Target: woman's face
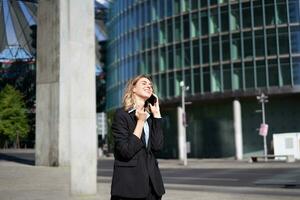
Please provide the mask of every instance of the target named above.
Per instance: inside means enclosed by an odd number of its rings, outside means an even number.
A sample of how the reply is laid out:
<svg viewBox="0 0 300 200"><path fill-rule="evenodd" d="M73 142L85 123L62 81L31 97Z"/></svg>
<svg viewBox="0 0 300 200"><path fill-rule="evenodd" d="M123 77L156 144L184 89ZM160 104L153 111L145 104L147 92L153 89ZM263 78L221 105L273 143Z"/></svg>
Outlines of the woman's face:
<svg viewBox="0 0 300 200"><path fill-rule="evenodd" d="M153 91L153 87L151 81L149 79L142 77L144 78L140 78L135 85L133 89L134 94L146 100L147 99L152 95Z"/></svg>

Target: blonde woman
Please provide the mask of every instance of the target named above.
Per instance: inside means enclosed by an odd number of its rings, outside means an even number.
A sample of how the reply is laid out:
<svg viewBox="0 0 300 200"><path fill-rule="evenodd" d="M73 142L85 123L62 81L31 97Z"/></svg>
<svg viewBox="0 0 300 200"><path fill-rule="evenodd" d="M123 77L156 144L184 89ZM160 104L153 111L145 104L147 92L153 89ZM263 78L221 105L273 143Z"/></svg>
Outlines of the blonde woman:
<svg viewBox="0 0 300 200"><path fill-rule="evenodd" d="M153 93L153 87L151 79L145 75L140 75L128 81L123 100L123 107L116 111L112 125L112 130L115 142L114 151L115 156L113 177L111 188L111 200L126 200L131 199L156 200L160 200L165 191L157 161L154 155L154 152L161 150L163 146L163 135L161 125L161 117L158 98Z"/></svg>

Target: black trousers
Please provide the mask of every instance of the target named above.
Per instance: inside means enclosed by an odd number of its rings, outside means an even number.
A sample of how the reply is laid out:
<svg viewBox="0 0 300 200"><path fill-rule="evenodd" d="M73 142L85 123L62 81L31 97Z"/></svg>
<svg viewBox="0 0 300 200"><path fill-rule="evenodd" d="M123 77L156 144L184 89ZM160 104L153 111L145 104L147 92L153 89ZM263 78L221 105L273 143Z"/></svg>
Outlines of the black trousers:
<svg viewBox="0 0 300 200"><path fill-rule="evenodd" d="M151 180L150 183L150 188L148 196L145 198L127 198L116 196L111 196L111 200L161 200L161 197L157 196L157 194L156 194L152 185Z"/></svg>

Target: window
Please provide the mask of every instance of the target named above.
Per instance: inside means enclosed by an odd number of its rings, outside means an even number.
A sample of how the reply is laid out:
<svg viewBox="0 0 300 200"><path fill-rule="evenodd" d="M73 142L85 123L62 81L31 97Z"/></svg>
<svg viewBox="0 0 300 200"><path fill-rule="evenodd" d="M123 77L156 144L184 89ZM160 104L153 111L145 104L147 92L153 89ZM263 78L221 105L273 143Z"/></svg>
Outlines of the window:
<svg viewBox="0 0 300 200"><path fill-rule="evenodd" d="M300 7L299 0L290 0L288 1L289 5L288 3L289 7L289 15L290 21L291 23L295 23L299 22L300 18Z"/></svg>
<svg viewBox="0 0 300 200"><path fill-rule="evenodd" d="M200 68L195 68L194 70L193 68L194 77L193 75L194 79L194 92L196 93L200 93L201 91L201 79Z"/></svg>
<svg viewBox="0 0 300 200"><path fill-rule="evenodd" d="M175 41L177 41L181 40L181 34L182 32L180 24L180 17L176 17L175 20Z"/></svg>
<svg viewBox="0 0 300 200"><path fill-rule="evenodd" d="M245 62L244 67L245 65L245 80L246 88L253 88L255 87L254 80L254 66L253 62Z"/></svg>
<svg viewBox="0 0 300 200"><path fill-rule="evenodd" d="M190 44L189 42L185 42L184 45L184 67L190 66L191 64L191 54L190 49L191 51Z"/></svg>
<svg viewBox="0 0 300 200"><path fill-rule="evenodd" d="M223 61L229 60L230 58L230 46L229 39L229 35L223 35L222 38L222 53Z"/></svg>
<svg viewBox="0 0 300 200"><path fill-rule="evenodd" d="M239 9L239 5L237 4L235 4L231 6L230 24L230 30L238 30L240 26L240 22Z"/></svg>
<svg viewBox="0 0 300 200"><path fill-rule="evenodd" d="M201 31L202 35L207 35L208 33L208 18L207 11L203 11L202 13L201 11Z"/></svg>
<svg viewBox="0 0 300 200"><path fill-rule="evenodd" d="M219 41L219 37L217 35L216 37L212 37L212 56L213 62L217 62L221 59L219 59L220 55Z"/></svg>
<svg viewBox="0 0 300 200"><path fill-rule="evenodd" d="M223 65L223 84L224 90L230 90L231 88L231 66L229 65Z"/></svg>
<svg viewBox="0 0 300 200"><path fill-rule="evenodd" d="M243 88L243 80L242 67L241 63L234 63L233 67L233 71L232 84L233 82L232 89L234 90L238 90Z"/></svg>
<svg viewBox="0 0 300 200"><path fill-rule="evenodd" d="M240 34L238 33L234 34L232 36L231 54L231 58L234 60L240 59L241 55L241 45Z"/></svg>
<svg viewBox="0 0 300 200"><path fill-rule="evenodd" d="M204 88L204 92L209 92L211 91L210 86L211 88L210 77L210 68L208 67L204 67L203 70L203 80Z"/></svg>
<svg viewBox="0 0 300 200"><path fill-rule="evenodd" d="M275 12L274 0L265 0L265 15L266 25L274 25L276 23Z"/></svg>
<svg viewBox="0 0 300 200"><path fill-rule="evenodd" d="M292 25L291 30L291 45L292 53L295 54L300 53L300 26L297 26L293 27Z"/></svg>
<svg viewBox="0 0 300 200"><path fill-rule="evenodd" d="M288 33L288 29L284 27L285 28L280 28L278 29L279 39L279 48L280 54L288 54L289 52L289 46Z"/></svg>
<svg viewBox="0 0 300 200"><path fill-rule="evenodd" d="M190 38L190 24L189 15L187 14L183 16L183 29L184 35L183 33L184 39Z"/></svg>
<svg viewBox="0 0 300 200"><path fill-rule="evenodd" d="M198 15L198 13L194 13L192 14L191 29L191 37L195 37L199 35L199 25L198 18L199 20Z"/></svg>
<svg viewBox="0 0 300 200"><path fill-rule="evenodd" d="M211 14L209 21L209 30L210 34L211 34L219 32L218 16L218 12L217 8L213 8L215 9L212 9L210 14Z"/></svg>
<svg viewBox="0 0 300 200"><path fill-rule="evenodd" d="M277 60L275 59L273 59L268 61L268 65L269 81L269 85L272 86L279 86L278 73L278 67Z"/></svg>
<svg viewBox="0 0 300 200"><path fill-rule="evenodd" d="M244 57L245 59L250 58L254 57L253 56L253 42L252 44L253 40L252 42L253 37L252 36L252 32L244 32L244 36L243 34L244 40L243 39L244 45L243 43L244 51Z"/></svg>
<svg viewBox="0 0 300 200"><path fill-rule="evenodd" d="M253 2L254 14L254 26L262 26L263 24L263 19L262 4L262 0L258 0Z"/></svg>
<svg viewBox="0 0 300 200"><path fill-rule="evenodd" d="M221 90L221 75L220 66L213 66L212 68L211 83L212 92L220 92Z"/></svg>
<svg viewBox="0 0 300 200"><path fill-rule="evenodd" d="M275 29L271 29L267 30L267 52L268 56L272 55L276 55L277 53L277 48L276 33Z"/></svg>
<svg viewBox="0 0 300 200"><path fill-rule="evenodd" d="M256 74L257 80L257 87L266 87L266 68L265 61L256 61L256 70L257 76Z"/></svg>
<svg viewBox="0 0 300 200"><path fill-rule="evenodd" d="M181 66L182 57L181 52L181 44L177 44L175 48L175 66L176 68L180 68Z"/></svg>
<svg viewBox="0 0 300 200"><path fill-rule="evenodd" d="M256 56L264 56L264 50L265 46L264 45L264 41L263 30L257 30L259 31L255 31L255 44Z"/></svg>
<svg viewBox="0 0 300 200"><path fill-rule="evenodd" d="M221 7L221 28L222 32L230 31L229 30L229 23L228 21L229 17L227 7Z"/></svg>
<svg viewBox="0 0 300 200"><path fill-rule="evenodd" d="M242 10L243 24L243 28L250 28L251 26L251 11L250 2L245 2L247 3L243 3L242 6Z"/></svg>
<svg viewBox="0 0 300 200"><path fill-rule="evenodd" d="M208 39L202 39L202 64L208 63L209 61L209 52Z"/></svg>
<svg viewBox="0 0 300 200"><path fill-rule="evenodd" d="M195 40L192 42L193 48L193 64L195 65L199 65L200 63L200 57L199 44L199 40Z"/></svg>

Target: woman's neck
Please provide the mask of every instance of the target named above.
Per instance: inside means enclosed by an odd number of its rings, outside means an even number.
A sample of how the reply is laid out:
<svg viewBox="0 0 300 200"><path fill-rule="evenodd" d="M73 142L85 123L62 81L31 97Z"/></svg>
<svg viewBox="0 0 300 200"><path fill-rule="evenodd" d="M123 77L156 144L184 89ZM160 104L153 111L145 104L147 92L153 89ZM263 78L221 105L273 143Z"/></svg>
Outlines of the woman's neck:
<svg viewBox="0 0 300 200"><path fill-rule="evenodd" d="M143 107L145 103L145 100L137 96L135 96L135 105L137 106L138 105Z"/></svg>

